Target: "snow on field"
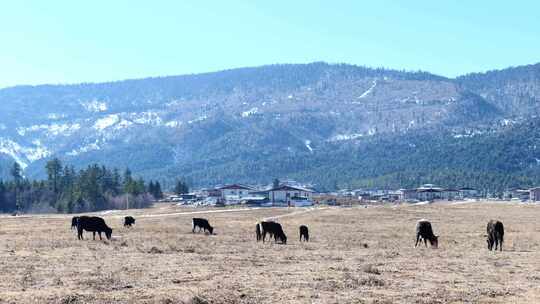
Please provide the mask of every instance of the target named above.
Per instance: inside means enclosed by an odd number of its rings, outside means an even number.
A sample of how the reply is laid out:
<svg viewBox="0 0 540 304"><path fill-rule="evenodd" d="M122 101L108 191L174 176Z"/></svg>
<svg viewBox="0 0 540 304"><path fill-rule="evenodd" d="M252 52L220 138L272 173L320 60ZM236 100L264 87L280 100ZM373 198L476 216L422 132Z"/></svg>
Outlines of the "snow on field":
<svg viewBox="0 0 540 304"><path fill-rule="evenodd" d="M369 88L358 97L359 99L364 98L366 98L373 90L376 86L377 84L377 80L373 80L371 87Z"/></svg>
<svg viewBox="0 0 540 304"><path fill-rule="evenodd" d="M250 110L242 112L241 115L243 117L248 117L254 114L258 113L259 110L258 107L254 107L250 109Z"/></svg>

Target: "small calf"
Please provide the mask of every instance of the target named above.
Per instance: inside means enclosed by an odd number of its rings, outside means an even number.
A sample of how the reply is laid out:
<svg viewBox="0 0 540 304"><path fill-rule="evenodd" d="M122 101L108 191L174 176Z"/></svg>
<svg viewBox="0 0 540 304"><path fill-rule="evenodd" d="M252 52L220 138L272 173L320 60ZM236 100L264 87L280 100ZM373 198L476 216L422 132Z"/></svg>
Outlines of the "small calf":
<svg viewBox="0 0 540 304"><path fill-rule="evenodd" d="M493 245L495 245L494 251L495 249L495 251L499 248L500 251L502 251L503 242L504 236L504 228L503 223L497 220L490 220L487 225L487 242L488 248L489 250L493 250Z"/></svg>
<svg viewBox="0 0 540 304"><path fill-rule="evenodd" d="M417 222L416 227L416 241L415 246L416 248L418 244L423 238L426 248L427 246L428 239L430 243L432 248L438 248L438 236L434 235L433 230L431 224L428 220L424 219L422 219Z"/></svg>
<svg viewBox="0 0 540 304"><path fill-rule="evenodd" d="M124 219L124 227L132 227L133 224L135 224L135 219L131 216L126 216Z"/></svg>
<svg viewBox="0 0 540 304"><path fill-rule="evenodd" d="M204 229L204 230L210 232L208 233L213 234L213 227L209 224L208 220L201 218L193 218L192 231L194 234L195 232L195 228L199 227L199 232Z"/></svg>
<svg viewBox="0 0 540 304"><path fill-rule="evenodd" d="M307 242L309 242L309 236L308 227L304 225L302 225L299 227L300 241L301 243L302 239Z"/></svg>

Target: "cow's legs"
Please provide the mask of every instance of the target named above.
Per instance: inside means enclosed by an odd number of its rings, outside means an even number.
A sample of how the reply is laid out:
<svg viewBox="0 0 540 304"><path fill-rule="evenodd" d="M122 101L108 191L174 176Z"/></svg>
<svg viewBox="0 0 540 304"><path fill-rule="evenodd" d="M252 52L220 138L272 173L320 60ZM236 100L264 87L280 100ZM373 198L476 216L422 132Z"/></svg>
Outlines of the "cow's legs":
<svg viewBox="0 0 540 304"><path fill-rule="evenodd" d="M98 233L100 240L102 240L101 231L98 232Z"/></svg>
<svg viewBox="0 0 540 304"><path fill-rule="evenodd" d="M423 238L426 249L427 247L427 239L425 238Z"/></svg>
<svg viewBox="0 0 540 304"><path fill-rule="evenodd" d="M95 236L96 232L94 230L93 235L93 240L95 240Z"/></svg>
<svg viewBox="0 0 540 304"><path fill-rule="evenodd" d="M420 236L418 233L416 237L416 242L414 247L416 248L417 247L420 240Z"/></svg>

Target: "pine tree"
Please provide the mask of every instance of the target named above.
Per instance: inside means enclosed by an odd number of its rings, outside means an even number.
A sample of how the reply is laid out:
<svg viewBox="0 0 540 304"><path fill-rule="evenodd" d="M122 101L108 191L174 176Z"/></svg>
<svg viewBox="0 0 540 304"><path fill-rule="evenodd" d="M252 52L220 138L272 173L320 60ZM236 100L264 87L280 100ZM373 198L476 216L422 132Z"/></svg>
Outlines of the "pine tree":
<svg viewBox="0 0 540 304"><path fill-rule="evenodd" d="M181 194L185 194L189 192L189 188L187 184L183 181L181 180L177 180L175 187L174 192L179 195Z"/></svg>
<svg viewBox="0 0 540 304"><path fill-rule="evenodd" d="M56 194L59 192L59 186L62 168L62 164L58 158L54 158L54 159L47 162L45 167L47 172L49 186L52 191Z"/></svg>
<svg viewBox="0 0 540 304"><path fill-rule="evenodd" d="M277 188L280 186L280 182L279 179L275 178L273 181L273 188Z"/></svg>
<svg viewBox="0 0 540 304"><path fill-rule="evenodd" d="M17 185L21 182L22 178L22 169L20 165L16 162L15 162L12 167L11 172L10 172L16 185Z"/></svg>
<svg viewBox="0 0 540 304"><path fill-rule="evenodd" d="M162 199L164 196L161 187L160 183L157 180L155 184L154 198L157 199Z"/></svg>

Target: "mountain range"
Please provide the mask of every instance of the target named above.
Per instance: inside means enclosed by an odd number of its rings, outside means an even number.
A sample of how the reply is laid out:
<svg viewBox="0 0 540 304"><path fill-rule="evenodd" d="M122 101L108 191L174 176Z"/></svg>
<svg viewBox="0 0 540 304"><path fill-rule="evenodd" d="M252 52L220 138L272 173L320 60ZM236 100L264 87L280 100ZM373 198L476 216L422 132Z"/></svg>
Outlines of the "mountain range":
<svg viewBox="0 0 540 304"><path fill-rule="evenodd" d="M540 64L524 66L448 78L425 72L415 72L316 62L309 64L288 64L236 69L211 73L130 80L93 84L21 86L0 89L0 177L9 178L9 168L16 160L29 178L44 176L44 163L53 156L79 168L94 162L121 168L129 167L135 174L158 180L169 186L177 178L188 179L195 187L233 182L248 183L268 183L274 178L292 178L311 183L321 189L333 189L337 187L410 187L425 182L434 182L447 187L473 186L493 192L507 188L540 184Z"/></svg>

